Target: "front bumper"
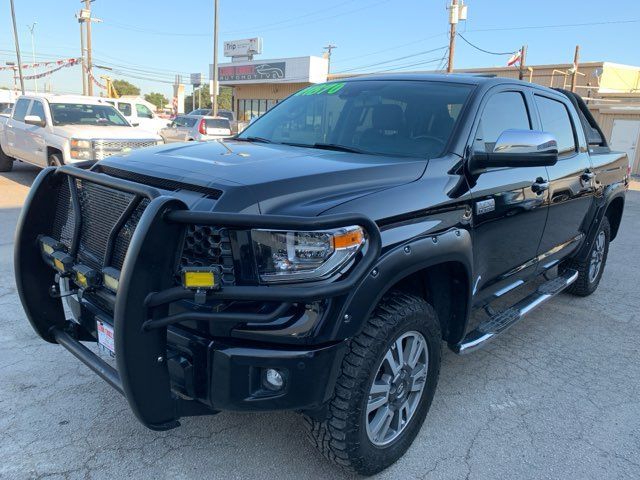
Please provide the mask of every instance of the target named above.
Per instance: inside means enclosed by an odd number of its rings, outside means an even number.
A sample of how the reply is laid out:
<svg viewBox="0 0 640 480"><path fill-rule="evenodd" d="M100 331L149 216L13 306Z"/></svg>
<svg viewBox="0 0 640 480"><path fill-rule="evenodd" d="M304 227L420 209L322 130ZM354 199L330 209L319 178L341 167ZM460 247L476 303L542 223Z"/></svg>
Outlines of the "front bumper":
<svg viewBox="0 0 640 480"><path fill-rule="evenodd" d="M15 267L18 291L29 321L43 339L62 345L124 395L139 420L151 429L161 430L176 427L181 416L215 413L219 409L244 410L306 409L319 407L330 395L345 348L343 342L300 348L276 346L249 341L208 338L179 327L186 322L230 324L245 322L256 324L269 322L298 305L346 295L370 270L380 254L380 234L374 222L360 215L344 215L309 218L229 214L189 211L182 201L162 194L157 189L106 175L66 166L56 169L45 169L35 181L23 209L16 234ZM230 228L325 229L357 224L366 230L369 240L368 249L346 276L332 283L301 288L284 286L228 286L206 293L206 300L262 301L276 303L277 307L269 313L241 313L181 311L177 314L171 307L184 300L197 301L194 291L174 286L177 257L175 246L180 244L186 227L193 224L224 226ZM77 210L68 254L76 259L84 230L75 184L78 180L132 194L138 206L143 200L146 206L132 234L120 273L118 293L115 297L112 317L82 299L82 290L79 296L80 324L66 320L60 298L50 295L50 287L57 283L57 274L41 257L38 239L43 235L50 235L56 207L52 200L62 182L69 182L72 207ZM96 341L92 328L97 318L114 326L116 369L84 347L81 341ZM270 367L279 369L285 377L285 388L277 393L265 391L261 383L262 371ZM106 243L118 243L114 225ZM127 224L123 214L116 228L125 228Z"/></svg>

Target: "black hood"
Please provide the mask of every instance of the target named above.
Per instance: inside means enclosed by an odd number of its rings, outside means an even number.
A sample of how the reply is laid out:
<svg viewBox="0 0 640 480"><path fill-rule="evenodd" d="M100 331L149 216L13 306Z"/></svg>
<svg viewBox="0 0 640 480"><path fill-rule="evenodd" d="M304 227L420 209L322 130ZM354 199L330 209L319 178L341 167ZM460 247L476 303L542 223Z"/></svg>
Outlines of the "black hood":
<svg viewBox="0 0 640 480"><path fill-rule="evenodd" d="M262 144L234 141L168 145L140 150L135 150L124 156L114 157L101 161L101 165L162 179L218 189L223 192L215 206L215 211L244 212L258 210L262 213L273 213L295 215L316 215L329 208L378 190L404 184L418 179L424 171L427 161L422 159L413 159L340 152L273 144Z"/></svg>

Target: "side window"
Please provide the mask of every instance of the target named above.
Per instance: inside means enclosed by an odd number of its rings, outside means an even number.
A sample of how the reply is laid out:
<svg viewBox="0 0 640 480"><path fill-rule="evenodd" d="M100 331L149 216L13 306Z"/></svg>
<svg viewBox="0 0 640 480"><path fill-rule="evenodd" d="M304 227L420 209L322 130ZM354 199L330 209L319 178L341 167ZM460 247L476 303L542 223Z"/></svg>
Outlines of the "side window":
<svg viewBox="0 0 640 480"><path fill-rule="evenodd" d="M31 109L28 115L32 115L40 117L40 119L45 120L46 120L46 118L43 104L39 101L34 100L32 104Z"/></svg>
<svg viewBox="0 0 640 480"><path fill-rule="evenodd" d="M118 108L122 114L126 117L130 117L132 112L131 104L119 102L118 104Z"/></svg>
<svg viewBox="0 0 640 480"><path fill-rule="evenodd" d="M179 116L174 119L173 123L175 127L181 127L185 126L185 117L181 116Z"/></svg>
<svg viewBox="0 0 640 480"><path fill-rule="evenodd" d="M516 129L527 130L531 129L531 124L523 95L519 92L508 91L498 93L492 96L485 105L476 134L474 144L474 150L488 153L492 152L496 142L501 133L509 129Z"/></svg>
<svg viewBox="0 0 640 480"><path fill-rule="evenodd" d="M136 104L136 109L138 117L143 118L153 118L153 114L150 109L146 106L141 104Z"/></svg>
<svg viewBox="0 0 640 480"><path fill-rule="evenodd" d="M31 100L22 98L18 100L14 108L13 116L12 118L17 121L24 121L24 116L25 118Z"/></svg>
<svg viewBox="0 0 640 480"><path fill-rule="evenodd" d="M535 95L535 100L541 120L543 130L552 134L556 137L559 155L566 155L575 152L576 146L573 128L569 113L566 107L562 102L546 97Z"/></svg>

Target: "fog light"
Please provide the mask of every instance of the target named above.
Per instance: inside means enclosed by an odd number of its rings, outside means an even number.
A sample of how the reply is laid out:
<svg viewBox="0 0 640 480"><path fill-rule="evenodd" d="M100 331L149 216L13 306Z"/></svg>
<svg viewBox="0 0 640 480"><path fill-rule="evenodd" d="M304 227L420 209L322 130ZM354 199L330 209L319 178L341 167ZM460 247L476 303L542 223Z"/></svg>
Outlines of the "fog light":
<svg viewBox="0 0 640 480"><path fill-rule="evenodd" d="M266 388L270 390L275 391L281 390L284 386L284 378L282 373L278 370L269 368L265 370L263 379L263 383Z"/></svg>
<svg viewBox="0 0 640 480"><path fill-rule="evenodd" d="M39 240L41 251L46 260L50 260L50 258L55 251L65 251L65 246L61 243L50 237L44 236L40 236L38 240Z"/></svg>

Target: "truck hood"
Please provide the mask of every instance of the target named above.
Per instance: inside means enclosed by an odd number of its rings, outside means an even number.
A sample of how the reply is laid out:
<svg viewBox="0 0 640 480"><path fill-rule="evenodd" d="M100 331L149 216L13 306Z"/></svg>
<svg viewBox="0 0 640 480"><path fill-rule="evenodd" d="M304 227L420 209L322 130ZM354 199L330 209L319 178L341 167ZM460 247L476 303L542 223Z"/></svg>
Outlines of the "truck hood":
<svg viewBox="0 0 640 480"><path fill-rule="evenodd" d="M379 190L411 182L420 178L426 167L427 160L339 152L274 144L262 144L233 141L221 142L210 142L174 144L133 151L124 156L114 156L101 161L99 165L144 175L218 189L223 192L213 208L217 211L237 212L254 211L292 215L313 216L340 204ZM190 208L209 208L201 202L191 202Z"/></svg>
<svg viewBox="0 0 640 480"><path fill-rule="evenodd" d="M150 139L148 138L161 139L157 135L137 128L125 126L107 126L85 125L65 125L61 126L54 126L53 129L54 134L68 138L91 139Z"/></svg>

